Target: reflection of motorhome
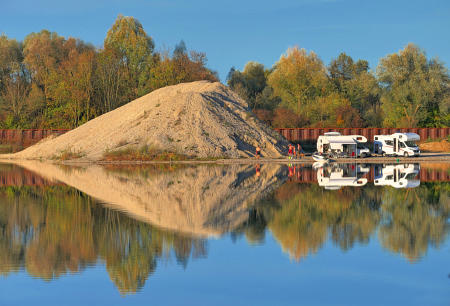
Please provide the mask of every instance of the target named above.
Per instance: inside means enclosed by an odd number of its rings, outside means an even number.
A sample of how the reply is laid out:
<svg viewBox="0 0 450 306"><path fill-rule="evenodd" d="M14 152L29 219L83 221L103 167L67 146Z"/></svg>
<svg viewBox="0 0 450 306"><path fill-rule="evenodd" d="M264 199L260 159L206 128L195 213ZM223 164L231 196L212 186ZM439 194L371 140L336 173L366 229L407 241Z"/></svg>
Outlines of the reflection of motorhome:
<svg viewBox="0 0 450 306"><path fill-rule="evenodd" d="M415 133L395 133L391 135L374 135L374 153L386 155L390 155L403 156L407 157L410 156L420 156L420 151L418 147L415 142L420 140L420 136Z"/></svg>
<svg viewBox="0 0 450 306"><path fill-rule="evenodd" d="M332 190L339 189L344 186L363 186L368 182L367 178L362 178L362 176L370 170L368 168L364 168L359 165L351 164L331 164L317 169L317 179L320 186L325 187L325 189L330 189Z"/></svg>
<svg viewBox="0 0 450 306"><path fill-rule="evenodd" d="M338 156L345 155L343 156L360 157L365 157L370 155L370 150L362 145L367 142L367 138L363 136L359 135L342 135L338 132L328 132L323 135L319 136L317 140L317 151L322 154L329 154Z"/></svg>
<svg viewBox="0 0 450 306"><path fill-rule="evenodd" d="M374 185L384 186L388 185L397 188L412 188L416 187L420 185L420 179L416 178L419 173L420 169L420 164L397 164L395 165L376 165L374 169Z"/></svg>

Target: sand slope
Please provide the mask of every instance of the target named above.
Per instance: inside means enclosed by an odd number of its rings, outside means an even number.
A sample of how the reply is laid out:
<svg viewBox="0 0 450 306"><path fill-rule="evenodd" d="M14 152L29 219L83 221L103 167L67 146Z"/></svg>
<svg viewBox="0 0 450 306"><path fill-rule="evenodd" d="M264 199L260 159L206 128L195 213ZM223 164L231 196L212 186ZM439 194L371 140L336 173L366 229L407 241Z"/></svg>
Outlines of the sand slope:
<svg viewBox="0 0 450 306"><path fill-rule="evenodd" d="M426 142L419 144L419 147L421 151L432 152L450 152L450 143L445 139L441 141L427 142Z"/></svg>
<svg viewBox="0 0 450 306"><path fill-rule="evenodd" d="M86 160L101 160L105 152L123 149L131 146L137 148L147 144L162 150L203 158L212 157L224 157L233 158L254 156L255 146L260 145L263 156L276 158L285 153L288 143L284 138L254 117L248 108L247 103L241 99L229 88L218 82L199 81L164 87L94 119L79 127L61 136L43 141L18 153L2 157L26 159L47 159L58 158L62 152L70 152L82 154Z"/></svg>

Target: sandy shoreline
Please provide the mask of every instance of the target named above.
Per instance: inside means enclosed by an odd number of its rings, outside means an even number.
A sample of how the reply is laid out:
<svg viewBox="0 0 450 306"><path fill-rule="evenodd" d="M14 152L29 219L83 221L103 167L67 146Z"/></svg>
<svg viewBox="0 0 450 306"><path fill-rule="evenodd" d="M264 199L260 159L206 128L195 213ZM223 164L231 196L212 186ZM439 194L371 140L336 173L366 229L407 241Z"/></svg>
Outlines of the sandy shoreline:
<svg viewBox="0 0 450 306"><path fill-rule="evenodd" d="M166 161L100 161L84 159L70 160L63 161L55 160L40 160L50 163L58 164L75 165L93 164L102 165L119 165L154 164L200 164L265 164L269 163L280 164L311 164L315 162L310 156L306 156L299 159L277 158L262 158L258 159L254 158L218 159L212 160L188 160ZM361 163L365 164L408 163L450 163L450 153L422 153L422 155L418 157L381 157L375 156L363 158L340 158L335 160L336 163ZM5 159L0 157L0 162L5 163L14 163L23 160L21 159ZM24 160L31 160L33 159L22 159Z"/></svg>

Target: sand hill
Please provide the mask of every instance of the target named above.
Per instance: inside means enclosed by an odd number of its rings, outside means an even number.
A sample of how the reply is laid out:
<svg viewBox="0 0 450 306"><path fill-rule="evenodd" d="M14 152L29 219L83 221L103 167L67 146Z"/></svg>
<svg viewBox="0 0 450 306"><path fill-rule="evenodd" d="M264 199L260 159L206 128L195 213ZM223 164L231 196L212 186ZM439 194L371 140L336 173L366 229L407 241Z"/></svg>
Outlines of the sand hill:
<svg viewBox="0 0 450 306"><path fill-rule="evenodd" d="M425 142L424 142L420 144L419 145L420 150L426 152L450 152L450 144L448 140L445 139L441 141Z"/></svg>
<svg viewBox="0 0 450 306"><path fill-rule="evenodd" d="M236 158L254 156L255 146L259 144L263 156L275 158L285 153L288 144L285 139L254 117L245 101L240 98L229 88L218 82L200 81L165 87L148 94L112 111L100 116L65 134L52 139L45 139L39 143L20 152L2 157L26 159L56 159L64 152L72 152L89 160L101 160L105 152L140 147L147 145L161 150L200 158L217 157Z"/></svg>
<svg viewBox="0 0 450 306"><path fill-rule="evenodd" d="M198 236L217 236L235 229L247 221L249 216L249 209L253 204L283 183L287 177L285 167L277 164L266 164L261 166L260 175L256 175L255 168L250 165L208 166L191 166L173 171L157 171L150 173L141 174L137 171L124 169L111 171L101 165L89 164L73 167L35 161L21 161L15 162L20 166L39 175L48 180L61 182L73 187L95 198L105 205L124 212L136 219L164 228Z"/></svg>

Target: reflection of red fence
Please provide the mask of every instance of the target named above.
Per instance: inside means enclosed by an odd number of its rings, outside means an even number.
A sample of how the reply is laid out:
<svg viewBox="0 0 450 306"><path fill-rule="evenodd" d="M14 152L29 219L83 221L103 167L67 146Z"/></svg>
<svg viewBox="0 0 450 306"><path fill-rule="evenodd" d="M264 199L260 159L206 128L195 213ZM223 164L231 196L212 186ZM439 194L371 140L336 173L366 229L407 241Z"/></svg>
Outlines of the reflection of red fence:
<svg viewBox="0 0 450 306"><path fill-rule="evenodd" d="M42 139L52 135L58 136L63 134L70 130L66 129L28 129L24 130L6 129L0 130L0 144L8 144L19 145L23 147L26 147L36 143Z"/></svg>
<svg viewBox="0 0 450 306"><path fill-rule="evenodd" d="M450 175L447 168L443 170L437 169L428 169L422 167L418 176L416 177L422 182L446 182L450 181ZM304 168L298 167L294 170L295 169L291 169L290 173L293 175L289 179L289 181L301 183L313 183L317 182L317 175L315 170L311 168ZM367 178L369 182L374 181L374 172L372 166L368 174L362 176Z"/></svg>
<svg viewBox="0 0 450 306"><path fill-rule="evenodd" d="M24 186L46 186L61 185L61 183L53 182L43 178L30 171L15 166L12 168L0 169L0 187L15 186L19 187Z"/></svg>
<svg viewBox="0 0 450 306"><path fill-rule="evenodd" d="M420 134L421 140L445 138L450 135L450 128L446 128L288 128L274 129L290 141L294 142L305 141L316 141L319 135L322 135L327 132L337 131L344 135L363 135L372 143L374 135L386 135L398 132L410 132Z"/></svg>

